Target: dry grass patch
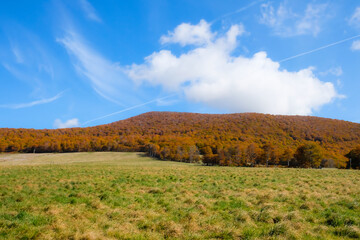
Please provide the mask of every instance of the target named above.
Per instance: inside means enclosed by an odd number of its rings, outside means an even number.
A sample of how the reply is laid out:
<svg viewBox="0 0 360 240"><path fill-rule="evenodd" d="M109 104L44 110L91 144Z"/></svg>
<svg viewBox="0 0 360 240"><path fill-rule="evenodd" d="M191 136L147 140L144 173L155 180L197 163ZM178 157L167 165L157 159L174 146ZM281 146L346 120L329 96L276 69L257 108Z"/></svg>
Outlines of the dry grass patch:
<svg viewBox="0 0 360 240"><path fill-rule="evenodd" d="M360 237L360 171L296 169L216 167L208 167L197 165L153 160L136 153L75 153L73 154L52 154L4 155L0 156L0 239L186 239L355 239Z"/></svg>

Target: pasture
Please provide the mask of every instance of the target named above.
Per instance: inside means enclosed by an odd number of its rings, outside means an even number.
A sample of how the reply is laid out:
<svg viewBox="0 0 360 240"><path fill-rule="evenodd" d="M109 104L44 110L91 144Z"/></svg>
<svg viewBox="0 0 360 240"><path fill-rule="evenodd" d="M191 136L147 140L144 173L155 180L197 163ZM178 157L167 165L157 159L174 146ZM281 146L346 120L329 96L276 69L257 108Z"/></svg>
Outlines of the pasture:
<svg viewBox="0 0 360 240"><path fill-rule="evenodd" d="M223 167L209 167L193 164L157 160L146 157L140 153L125 153L104 152L100 153L32 154L0 154L0 239L351 239L360 238L360 170L319 169L251 168Z"/></svg>

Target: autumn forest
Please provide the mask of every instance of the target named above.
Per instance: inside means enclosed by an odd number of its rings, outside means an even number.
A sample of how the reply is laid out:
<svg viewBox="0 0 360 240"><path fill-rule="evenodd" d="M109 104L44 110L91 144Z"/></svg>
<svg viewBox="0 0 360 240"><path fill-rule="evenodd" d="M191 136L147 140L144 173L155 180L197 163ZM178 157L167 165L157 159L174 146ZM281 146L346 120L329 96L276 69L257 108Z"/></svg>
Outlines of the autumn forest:
<svg viewBox="0 0 360 240"><path fill-rule="evenodd" d="M21 129L0 128L0 152L42 153L57 152L80 152L103 151L138 152L147 152L150 156L165 160L184 162L201 162L206 165L241 166L325 167L348 168L352 158L351 168L359 168L360 150L360 124L338 120L315 117L270 115L253 113L233 114L209 114L162 112L150 112L134 117L109 124L92 127L49 130Z"/></svg>

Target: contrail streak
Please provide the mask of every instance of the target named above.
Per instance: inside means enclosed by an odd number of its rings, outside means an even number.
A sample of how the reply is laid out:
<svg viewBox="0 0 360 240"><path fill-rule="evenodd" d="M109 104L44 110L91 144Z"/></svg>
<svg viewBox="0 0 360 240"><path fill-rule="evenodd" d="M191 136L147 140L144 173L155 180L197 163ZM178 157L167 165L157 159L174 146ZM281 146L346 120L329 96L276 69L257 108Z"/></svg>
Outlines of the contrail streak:
<svg viewBox="0 0 360 240"><path fill-rule="evenodd" d="M296 58L312 53L328 48L342 43L347 41L355 39L360 37L360 35L355 35L357 36L350 37L333 43L317 48L303 53L297 54L297 55L286 58L279 61L278 61L279 63L294 59L295 58Z"/></svg>
<svg viewBox="0 0 360 240"><path fill-rule="evenodd" d="M211 25L220 20L227 17L237 14L246 10L261 2L265 1L263 0L259 0L254 2L253 2L233 12L228 13L221 16L217 18L210 22Z"/></svg>
<svg viewBox="0 0 360 240"><path fill-rule="evenodd" d="M119 111L108 114L94 119L90 120L87 121L80 125L82 125L83 126L91 122L92 122L109 117L114 115L128 111L142 106L147 105L154 102L165 99L169 98L176 95L177 94L173 94L161 98L157 98L147 102L130 107L123 109Z"/></svg>
<svg viewBox="0 0 360 240"><path fill-rule="evenodd" d="M1 103L0 108L6 108L15 109L26 108L42 104L50 103L56 100L62 96L65 91L59 93L55 96L50 98L38 100L32 102L16 104L2 104Z"/></svg>

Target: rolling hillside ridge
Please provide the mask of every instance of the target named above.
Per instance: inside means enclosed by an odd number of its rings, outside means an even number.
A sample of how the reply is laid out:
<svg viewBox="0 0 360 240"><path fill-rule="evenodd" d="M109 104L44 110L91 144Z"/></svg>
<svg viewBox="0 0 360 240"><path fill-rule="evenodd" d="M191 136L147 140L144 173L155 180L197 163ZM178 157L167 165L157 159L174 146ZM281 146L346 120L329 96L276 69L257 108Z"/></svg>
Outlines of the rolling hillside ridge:
<svg viewBox="0 0 360 240"><path fill-rule="evenodd" d="M211 149L212 154L217 155L223 150L234 149L245 153L250 144L259 157L265 145L271 145L278 159L286 151L295 151L298 146L307 142L315 143L322 149L325 159L330 160L336 166L345 166L346 158L343 156L360 143L360 124L339 120L306 116L288 116L250 113L228 114L209 114L166 112L149 112L131 118L104 125L92 127L49 130L19 129L10 129L6 128L0 129L0 152L56 152L111 151L146 151L155 156L165 159L184 161L189 158L189 150L205 154L205 149Z"/></svg>

